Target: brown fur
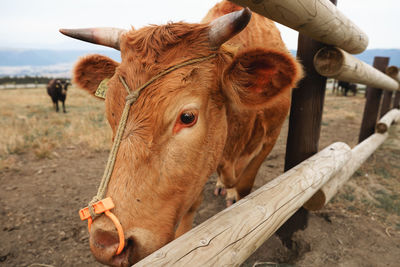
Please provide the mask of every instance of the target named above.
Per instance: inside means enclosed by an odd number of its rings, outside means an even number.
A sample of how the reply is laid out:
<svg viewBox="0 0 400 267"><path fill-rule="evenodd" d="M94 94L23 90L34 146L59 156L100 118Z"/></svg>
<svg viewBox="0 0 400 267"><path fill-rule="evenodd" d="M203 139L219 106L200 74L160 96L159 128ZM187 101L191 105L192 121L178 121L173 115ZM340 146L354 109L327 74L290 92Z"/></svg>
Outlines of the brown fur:
<svg viewBox="0 0 400 267"><path fill-rule="evenodd" d="M208 41L208 22L219 16L240 8L224 0L209 12L202 24L173 23L161 26L152 26L130 31L121 38L121 64L100 56L92 56L82 59L75 68L75 81L83 88L92 93L103 78L109 77L106 105L107 117L115 135L125 101L126 92L117 76L123 76L133 91L159 72L184 61L217 53L216 58L193 65L182 67L157 80L142 91L136 103L131 107L127 124L117 157L114 169L108 188L107 196L112 197L116 205L113 211L120 220L130 244L119 257L114 255L118 240L113 226L107 218L102 216L94 221L90 235L91 250L98 260L108 264L125 266L137 261L190 229L195 212L201 201L203 187L211 173L218 169L221 182L239 198L249 194L259 167L275 143L290 105L290 90L300 78L301 70L298 64L288 53L274 24L270 21L255 14L245 30L230 40L216 52L211 50ZM183 110L198 114L198 121L191 127L175 127Z"/></svg>

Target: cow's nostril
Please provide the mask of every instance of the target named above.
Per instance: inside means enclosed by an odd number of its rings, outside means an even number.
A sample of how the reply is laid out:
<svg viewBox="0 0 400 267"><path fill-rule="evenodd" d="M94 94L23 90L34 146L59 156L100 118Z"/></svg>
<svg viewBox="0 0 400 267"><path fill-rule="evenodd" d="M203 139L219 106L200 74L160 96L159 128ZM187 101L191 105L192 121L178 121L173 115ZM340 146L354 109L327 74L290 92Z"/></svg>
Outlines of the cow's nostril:
<svg viewBox="0 0 400 267"><path fill-rule="evenodd" d="M102 248L107 248L118 245L119 243L119 239L117 233L112 232L108 231L100 230L100 229L95 231L93 238L94 244Z"/></svg>
<svg viewBox="0 0 400 267"><path fill-rule="evenodd" d="M127 239L129 240L126 240L124 249L123 250L119 255L114 255L112 260L111 263L114 266L131 266L133 263L132 258L134 251L133 253L134 241L131 239Z"/></svg>
<svg viewBox="0 0 400 267"><path fill-rule="evenodd" d="M134 246L135 244L133 239L132 238L128 238L130 239L127 239L126 243L125 250L130 251L130 253L133 253Z"/></svg>

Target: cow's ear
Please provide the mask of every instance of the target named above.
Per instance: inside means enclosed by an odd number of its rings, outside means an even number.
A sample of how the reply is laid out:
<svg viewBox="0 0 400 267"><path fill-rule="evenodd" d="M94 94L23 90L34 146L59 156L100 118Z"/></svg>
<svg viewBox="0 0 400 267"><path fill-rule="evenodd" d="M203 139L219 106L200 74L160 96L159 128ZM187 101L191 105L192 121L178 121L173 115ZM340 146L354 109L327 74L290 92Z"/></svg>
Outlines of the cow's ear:
<svg viewBox="0 0 400 267"><path fill-rule="evenodd" d="M294 87L298 81L302 76L302 70L299 63L288 53L262 49L253 49L240 52L235 56L230 64L225 70L223 74L223 89L233 105L241 109L255 109L266 108L274 99L286 91Z"/></svg>
<svg viewBox="0 0 400 267"><path fill-rule="evenodd" d="M118 67L119 63L107 57L98 54L94 54L83 57L79 60L75 66L73 73L74 78L74 82L81 88L87 90L90 94L94 95L99 85L103 80L107 78L111 78L114 74L117 67Z"/></svg>

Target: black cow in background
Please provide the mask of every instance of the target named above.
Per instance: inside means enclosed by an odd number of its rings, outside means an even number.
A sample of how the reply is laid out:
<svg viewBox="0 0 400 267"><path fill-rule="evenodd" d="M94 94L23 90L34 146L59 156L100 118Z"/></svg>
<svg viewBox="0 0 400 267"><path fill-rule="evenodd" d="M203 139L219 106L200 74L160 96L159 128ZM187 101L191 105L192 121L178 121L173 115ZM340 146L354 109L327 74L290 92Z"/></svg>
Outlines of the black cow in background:
<svg viewBox="0 0 400 267"><path fill-rule="evenodd" d="M338 84L338 90L342 91L344 96L347 96L348 91L350 91L354 94L352 95L355 96L357 92L357 85L352 83L341 81L339 81Z"/></svg>
<svg viewBox="0 0 400 267"><path fill-rule="evenodd" d="M47 92L48 94L51 98L57 113L59 110L58 101L62 101L63 112L66 113L65 104L65 102L68 86L72 84L68 81L64 79L53 79L48 83L47 88Z"/></svg>

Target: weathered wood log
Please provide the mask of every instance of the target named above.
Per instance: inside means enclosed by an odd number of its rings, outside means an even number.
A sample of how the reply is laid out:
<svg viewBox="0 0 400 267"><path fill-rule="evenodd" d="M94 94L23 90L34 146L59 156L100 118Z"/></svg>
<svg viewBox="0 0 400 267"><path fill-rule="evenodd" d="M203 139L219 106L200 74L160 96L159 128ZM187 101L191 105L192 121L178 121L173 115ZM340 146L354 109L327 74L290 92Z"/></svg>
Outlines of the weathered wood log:
<svg viewBox="0 0 400 267"><path fill-rule="evenodd" d="M345 143L334 143L318 153L267 184L252 193L235 204L221 212L177 239L173 241L136 264L135 266L239 266L250 255L267 239L331 177L337 173L350 158L351 150Z"/></svg>
<svg viewBox="0 0 400 267"><path fill-rule="evenodd" d="M390 127L393 122L396 122L400 120L400 110L398 109L392 109L392 110L388 112L387 114L380 119L376 126L376 131L379 133L385 133Z"/></svg>
<svg viewBox="0 0 400 267"><path fill-rule="evenodd" d="M388 66L386 70L386 74L399 82L400 82L400 72L398 67L394 66Z"/></svg>
<svg viewBox="0 0 400 267"><path fill-rule="evenodd" d="M362 52L368 47L368 36L343 14L337 8L337 7L328 0L299 0L295 1L291 0L229 0L242 6L247 6L253 11L264 16L289 27L322 43L333 45L339 47L352 54L357 54Z"/></svg>
<svg viewBox="0 0 400 267"><path fill-rule="evenodd" d="M371 66L340 49L335 47L324 47L314 56L314 66L318 73L327 77L349 82L365 84L371 87L394 91L399 89L399 83L392 78Z"/></svg>
<svg viewBox="0 0 400 267"><path fill-rule="evenodd" d="M305 203L304 207L309 210L314 211L322 209L324 207L343 185L355 172L385 140L388 136L388 133L383 134L375 133L352 149L351 153L352 155L351 160L349 160L342 170L341 170L334 176L319 190L318 190L316 194Z"/></svg>

